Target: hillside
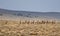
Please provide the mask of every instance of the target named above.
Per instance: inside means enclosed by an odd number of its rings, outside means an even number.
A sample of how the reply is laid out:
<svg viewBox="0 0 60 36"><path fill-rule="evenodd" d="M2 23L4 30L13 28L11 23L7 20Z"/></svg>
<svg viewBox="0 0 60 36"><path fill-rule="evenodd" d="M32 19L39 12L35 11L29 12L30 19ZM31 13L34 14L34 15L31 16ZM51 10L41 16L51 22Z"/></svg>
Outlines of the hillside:
<svg viewBox="0 0 60 36"><path fill-rule="evenodd" d="M4 9L0 9L0 16L3 12L3 14L10 14L16 16L20 16L32 18L34 17L37 18L35 17L39 18L38 17L42 18L40 17L47 18L55 18L60 19L60 12L37 12L25 11L17 11Z"/></svg>

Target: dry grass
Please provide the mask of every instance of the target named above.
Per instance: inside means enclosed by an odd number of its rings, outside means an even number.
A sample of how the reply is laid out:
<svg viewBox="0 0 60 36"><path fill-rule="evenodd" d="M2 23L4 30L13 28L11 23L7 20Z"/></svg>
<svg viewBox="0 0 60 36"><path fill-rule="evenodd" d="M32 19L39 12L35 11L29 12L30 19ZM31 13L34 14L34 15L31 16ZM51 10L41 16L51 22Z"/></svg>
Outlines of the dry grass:
<svg viewBox="0 0 60 36"><path fill-rule="evenodd" d="M36 23L32 24L29 24L25 23L27 24L20 23L20 21L7 20L0 20L0 36L60 36L60 23L59 25L60 21L59 23L52 23L54 24L50 23L40 24L34 24Z"/></svg>

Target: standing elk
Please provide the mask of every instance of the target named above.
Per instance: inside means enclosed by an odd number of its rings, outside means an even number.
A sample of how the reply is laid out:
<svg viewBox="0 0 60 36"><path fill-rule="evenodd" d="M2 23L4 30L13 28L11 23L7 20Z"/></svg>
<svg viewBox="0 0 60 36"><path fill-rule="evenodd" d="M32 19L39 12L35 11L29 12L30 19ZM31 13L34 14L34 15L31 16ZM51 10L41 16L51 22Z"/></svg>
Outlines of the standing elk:
<svg viewBox="0 0 60 36"><path fill-rule="evenodd" d="M21 24L22 23L20 19L19 24Z"/></svg>
<svg viewBox="0 0 60 36"><path fill-rule="evenodd" d="M55 21L52 21L52 24L55 24Z"/></svg>
<svg viewBox="0 0 60 36"><path fill-rule="evenodd" d="M34 20L31 22L29 23L33 24L35 23Z"/></svg>

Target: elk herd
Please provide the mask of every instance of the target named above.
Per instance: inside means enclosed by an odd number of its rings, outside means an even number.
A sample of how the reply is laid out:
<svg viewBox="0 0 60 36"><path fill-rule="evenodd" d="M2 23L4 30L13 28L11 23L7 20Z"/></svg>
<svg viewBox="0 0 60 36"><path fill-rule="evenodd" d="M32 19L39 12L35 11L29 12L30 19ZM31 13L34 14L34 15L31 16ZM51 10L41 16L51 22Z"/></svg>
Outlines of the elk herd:
<svg viewBox="0 0 60 36"><path fill-rule="evenodd" d="M55 24L57 22L55 21L51 20L53 21L45 20L47 21L43 20L35 20L37 21L33 20L21 20L17 21L11 20L0 20L0 24Z"/></svg>

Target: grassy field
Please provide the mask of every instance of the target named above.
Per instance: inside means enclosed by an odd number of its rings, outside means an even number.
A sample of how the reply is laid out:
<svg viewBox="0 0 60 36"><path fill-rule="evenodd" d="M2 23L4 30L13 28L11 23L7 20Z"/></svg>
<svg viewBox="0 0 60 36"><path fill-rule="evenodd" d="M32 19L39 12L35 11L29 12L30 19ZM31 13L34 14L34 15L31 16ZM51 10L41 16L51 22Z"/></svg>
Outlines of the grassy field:
<svg viewBox="0 0 60 36"><path fill-rule="evenodd" d="M30 24L32 23L27 24L29 23L23 23L25 22L21 23L21 21L8 20L0 20L0 36L60 36L60 22L56 22L46 23L48 22L44 23L45 22L40 23L36 24L38 23Z"/></svg>

